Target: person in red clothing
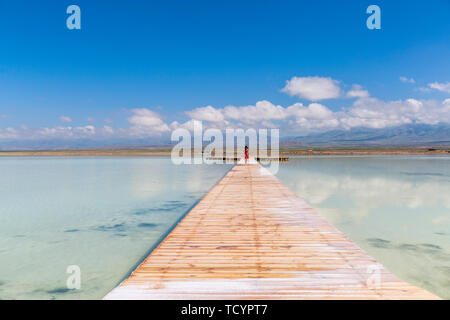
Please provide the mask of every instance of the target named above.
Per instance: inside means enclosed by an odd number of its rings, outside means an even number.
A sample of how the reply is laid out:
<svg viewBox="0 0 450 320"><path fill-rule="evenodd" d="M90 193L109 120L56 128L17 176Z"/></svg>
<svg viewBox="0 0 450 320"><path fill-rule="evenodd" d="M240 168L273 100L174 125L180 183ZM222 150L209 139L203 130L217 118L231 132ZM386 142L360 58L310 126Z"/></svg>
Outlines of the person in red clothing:
<svg viewBox="0 0 450 320"><path fill-rule="evenodd" d="M248 146L245 146L245 161L246 165L249 158L249 151Z"/></svg>

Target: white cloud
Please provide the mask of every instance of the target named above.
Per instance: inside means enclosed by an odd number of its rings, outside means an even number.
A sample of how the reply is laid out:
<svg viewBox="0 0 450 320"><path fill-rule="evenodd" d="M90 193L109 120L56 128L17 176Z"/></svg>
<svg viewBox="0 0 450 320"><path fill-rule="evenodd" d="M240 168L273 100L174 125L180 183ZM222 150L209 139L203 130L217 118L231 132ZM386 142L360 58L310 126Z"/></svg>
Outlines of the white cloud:
<svg viewBox="0 0 450 320"><path fill-rule="evenodd" d="M249 106L227 106L223 108L215 108L211 106L191 110L186 113L204 119L208 119L207 115L216 115L211 120L202 120L204 129L211 128L223 129L228 128L281 128L282 134L319 132L335 129L348 129L356 127L383 128L400 125L416 123L429 124L450 123L450 98L443 101L411 99L391 101L383 101L376 98L367 97L355 100L350 106L334 111L322 104L314 102L307 105L297 103L284 107L265 100ZM114 129L107 125L97 128L91 125L74 127L68 126L45 127L34 129L26 127L0 129L0 140L12 140L16 139L29 140L69 139L130 138L156 136L169 133L176 128L185 128L192 131L196 119L191 119L183 123L174 120L169 126L162 120L160 115L148 109L132 109L133 114L128 120L132 126Z"/></svg>
<svg viewBox="0 0 450 320"><path fill-rule="evenodd" d="M313 103L306 107L302 103L297 103L293 105L286 108L287 116L293 116L297 118L302 118L314 120L322 120L331 119L333 116L333 112L326 107L318 103Z"/></svg>
<svg viewBox="0 0 450 320"><path fill-rule="evenodd" d="M301 103L297 103L286 108L279 105L275 105L268 101L264 100L258 102L254 105L244 106L228 106L217 109L211 106L204 108L199 108L186 112L186 114L193 116L193 120L201 120L206 121L205 125L208 126L209 121L213 127L221 129L226 126L231 127L273 127L277 126L273 121L283 121L289 118L294 118L298 121L319 121L328 120L333 117L333 112L323 105L316 103L312 103L308 106L305 106ZM178 122L173 122L170 127L179 127ZM189 125L189 121L184 124L185 127ZM209 116L214 114L214 118ZM213 119L208 121L208 118Z"/></svg>
<svg viewBox="0 0 450 320"><path fill-rule="evenodd" d="M370 96L369 92L368 91L363 89L360 85L353 85L352 89L351 90L347 92L346 96L350 98L366 98Z"/></svg>
<svg viewBox="0 0 450 320"><path fill-rule="evenodd" d="M122 128L113 128L107 125L97 128L91 125L74 127L68 126L45 127L33 129L23 126L16 128L6 128L0 129L0 139L4 140L13 139L55 139L104 138L129 138L159 136L168 136L171 130L178 128L184 128L192 130L196 121L203 121L203 129L212 128L222 129L229 128L280 128L283 133L305 133L338 129L348 129L356 127L381 128L399 125L417 123L429 124L450 123L450 98L441 102L434 100L419 100L411 98L403 100L385 101L371 97L368 91L359 85L355 85L343 95L337 81L330 78L310 77L299 78L294 76L282 90L292 95L297 95L313 101L335 97L350 98L357 98L352 102L346 100L349 105L343 105L338 109L332 110L322 103L313 102L308 104L296 103L286 106L278 105L266 100L259 101L252 105L239 106L229 105L222 108L216 108L210 105L189 110L184 113L190 118L183 123L177 121L167 124L160 114L145 108L130 109L131 115L128 119L129 126ZM425 89L430 90L450 91L450 83L432 83ZM67 116L61 116L60 120L64 122L73 121ZM105 118L108 123L113 122ZM88 117L88 121L94 120Z"/></svg>
<svg viewBox="0 0 450 320"><path fill-rule="evenodd" d="M226 106L223 110L224 117L227 119L239 120L245 123L252 123L257 122L262 120L283 119L287 116L283 107L278 105L275 105L268 101L264 100L258 102L254 105L238 107L234 106Z"/></svg>
<svg viewBox="0 0 450 320"><path fill-rule="evenodd" d="M375 98L363 97L358 99L349 107L334 111L319 103L312 103L308 105L297 103L286 107L275 105L268 101L259 101L255 105L242 107L232 106L217 109L210 106L208 112L223 115L223 123L205 121L204 126L211 126L221 129L225 121L229 127L249 127L258 128L275 126L287 131L299 131L303 132L322 131L339 128L348 129L355 127L382 128L413 123L434 124L441 122L450 123L450 98L440 103L434 100L423 100L411 99L392 101L383 101ZM189 126L189 120L184 126Z"/></svg>
<svg viewBox="0 0 450 320"><path fill-rule="evenodd" d="M21 126L17 129L12 128L0 129L0 140L11 140L15 139L22 140L53 140L55 139L60 140L93 139L110 137L116 133L114 129L108 126L105 126L101 128L96 128L90 124L86 126L79 126L75 127L69 126L43 127L35 129L29 128L25 126Z"/></svg>
<svg viewBox="0 0 450 320"><path fill-rule="evenodd" d="M160 115L148 109L144 108L130 110L134 114L127 120L133 125L130 129L130 134L137 136L146 136L155 134L159 134L170 131L169 126L162 120Z"/></svg>
<svg viewBox="0 0 450 320"><path fill-rule="evenodd" d="M222 129L226 127L235 128L278 128L280 127L287 128L286 124L290 124L291 127L295 127L302 126L302 129L314 130L319 128L330 127L336 127L340 123L332 117L335 117L334 113L324 105L317 103L312 103L306 107L301 103L297 103L287 107L283 107L279 105L275 105L268 101L264 100L258 102L254 105L246 106L228 106L217 109L211 106L208 106L207 114L216 114L214 121L205 121L207 117L199 117L199 112L205 110L205 108L198 108L188 112L186 114L196 116L195 121L201 118L206 122L203 124L205 128L212 127ZM171 124L172 128L183 127L190 130L193 119L181 125L177 121ZM215 121L222 118L221 122Z"/></svg>
<svg viewBox="0 0 450 320"><path fill-rule="evenodd" d="M432 89L434 89L443 92L450 93L450 82L445 83L441 83L435 82L434 83L430 83L428 86Z"/></svg>
<svg viewBox="0 0 450 320"><path fill-rule="evenodd" d="M59 118L61 122L65 122L68 123L72 122L72 119L70 117L62 115L63 116L59 116L61 117Z"/></svg>
<svg viewBox="0 0 450 320"><path fill-rule="evenodd" d="M0 127L0 139L14 139L18 137L19 135L18 131L16 129L9 127L10 128L2 129Z"/></svg>
<svg viewBox="0 0 450 320"><path fill-rule="evenodd" d="M197 108L187 112L185 113L193 119L201 121L220 122L224 120L224 117L222 113L211 106L205 106L207 107Z"/></svg>
<svg viewBox="0 0 450 320"><path fill-rule="evenodd" d="M339 120L342 127L347 128L357 127L359 126L373 128L382 128L399 125L415 123L432 124L436 124L442 122L450 123L450 106L446 105L444 102L440 103L434 100L422 100L410 99L385 102L375 98L359 99L347 110L339 113Z"/></svg>
<svg viewBox="0 0 450 320"><path fill-rule="evenodd" d="M105 125L103 128L104 133L107 134L111 135L114 134L114 129L112 127Z"/></svg>
<svg viewBox="0 0 450 320"><path fill-rule="evenodd" d="M94 136L96 134L96 130L94 126L89 125L87 126L72 127L70 126L67 127L59 126L51 128L46 127L35 130L31 130L34 138L55 138L59 139L76 138L85 138ZM24 131L31 131L28 129Z"/></svg>
<svg viewBox="0 0 450 320"><path fill-rule="evenodd" d="M199 120L193 119L190 120L182 124L176 121L175 121L170 124L170 128L173 130L181 128L191 131L191 132L194 131L194 127L197 123L198 126L201 122L203 129L207 129L205 128L208 127L207 123L204 123ZM218 126L213 125L213 127L215 127L216 128Z"/></svg>
<svg viewBox="0 0 450 320"><path fill-rule="evenodd" d="M92 125L80 126L58 126L52 127L30 128L23 126L16 129L12 128L0 129L0 140L7 140L15 139L24 140L40 140L63 139L82 139L86 138L90 139L107 138L126 138L145 137L159 135L170 131L169 126L162 120L160 115L150 110L144 109L134 109L130 111L134 114L128 120L131 125L127 128L122 128L114 129L110 126L106 125L102 127L97 128Z"/></svg>
<svg viewBox="0 0 450 320"><path fill-rule="evenodd" d="M285 86L282 90L282 92L285 92L292 96L298 96L298 97L313 101L317 101L327 99L337 98L341 96L341 91L338 85L339 82L331 78L319 77L294 77L287 81Z"/></svg>
<svg viewBox="0 0 450 320"><path fill-rule="evenodd" d="M410 83L414 84L416 82L415 79L411 78L407 78L407 77L402 76L399 78L401 82L406 83Z"/></svg>

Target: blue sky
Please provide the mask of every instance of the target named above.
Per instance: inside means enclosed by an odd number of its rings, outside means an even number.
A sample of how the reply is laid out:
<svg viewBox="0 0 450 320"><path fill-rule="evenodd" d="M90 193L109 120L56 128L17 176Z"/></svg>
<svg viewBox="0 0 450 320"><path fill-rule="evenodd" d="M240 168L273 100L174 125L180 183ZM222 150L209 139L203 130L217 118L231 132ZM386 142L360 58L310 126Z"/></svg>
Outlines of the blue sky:
<svg viewBox="0 0 450 320"><path fill-rule="evenodd" d="M280 126L288 128L290 133L358 126L380 127L412 122L435 123L437 119L450 122L449 100L450 96L450 2L446 0L414 1L401 0L391 1L240 1L86 1L80 0L66 1L2 0L0 6L0 139L33 136L37 129L46 128L48 133L55 127L110 128L111 132L123 134L131 127L138 126L137 134L159 134L196 118L220 127L228 125L249 126ZM304 91L315 78L318 85L334 85L340 92L325 99L305 96ZM382 30L369 30L366 26L366 7L375 3L381 8ZM81 9L81 30L68 30L66 26L66 7L76 3ZM370 112L386 113L395 108L396 121L389 121ZM304 80L297 83L293 91L282 90L293 77ZM408 119L399 118L409 107L414 109ZM236 118L223 107L236 105ZM348 98L351 89L368 93ZM267 112L267 116L252 120L252 112L259 114ZM260 101L268 101L272 105L256 106ZM217 115L222 122L208 118ZM253 109L238 109L244 106L254 106ZM429 117L425 114L428 110L434 114Z"/></svg>

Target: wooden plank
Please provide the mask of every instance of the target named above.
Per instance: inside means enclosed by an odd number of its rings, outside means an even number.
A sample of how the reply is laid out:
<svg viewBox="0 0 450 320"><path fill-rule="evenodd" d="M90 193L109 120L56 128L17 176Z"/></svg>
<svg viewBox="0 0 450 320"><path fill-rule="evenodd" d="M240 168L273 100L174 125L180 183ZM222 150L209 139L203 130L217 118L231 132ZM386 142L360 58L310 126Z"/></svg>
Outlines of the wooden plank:
<svg viewBox="0 0 450 320"><path fill-rule="evenodd" d="M236 165L186 216L165 239L125 281L107 295L104 299L438 299L433 294L400 280L362 250L259 164L253 163L245 165Z"/></svg>

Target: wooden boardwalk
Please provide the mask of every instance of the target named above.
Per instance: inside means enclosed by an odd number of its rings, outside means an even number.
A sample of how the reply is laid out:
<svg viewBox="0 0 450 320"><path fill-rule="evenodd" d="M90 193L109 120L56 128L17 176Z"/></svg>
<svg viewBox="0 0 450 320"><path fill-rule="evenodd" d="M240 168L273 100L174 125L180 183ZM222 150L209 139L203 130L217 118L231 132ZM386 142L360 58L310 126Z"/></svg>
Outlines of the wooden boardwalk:
<svg viewBox="0 0 450 320"><path fill-rule="evenodd" d="M259 164L235 166L186 216L166 238L129 277L104 298L106 299L436 299L437 297L424 290L400 280L369 256Z"/></svg>

